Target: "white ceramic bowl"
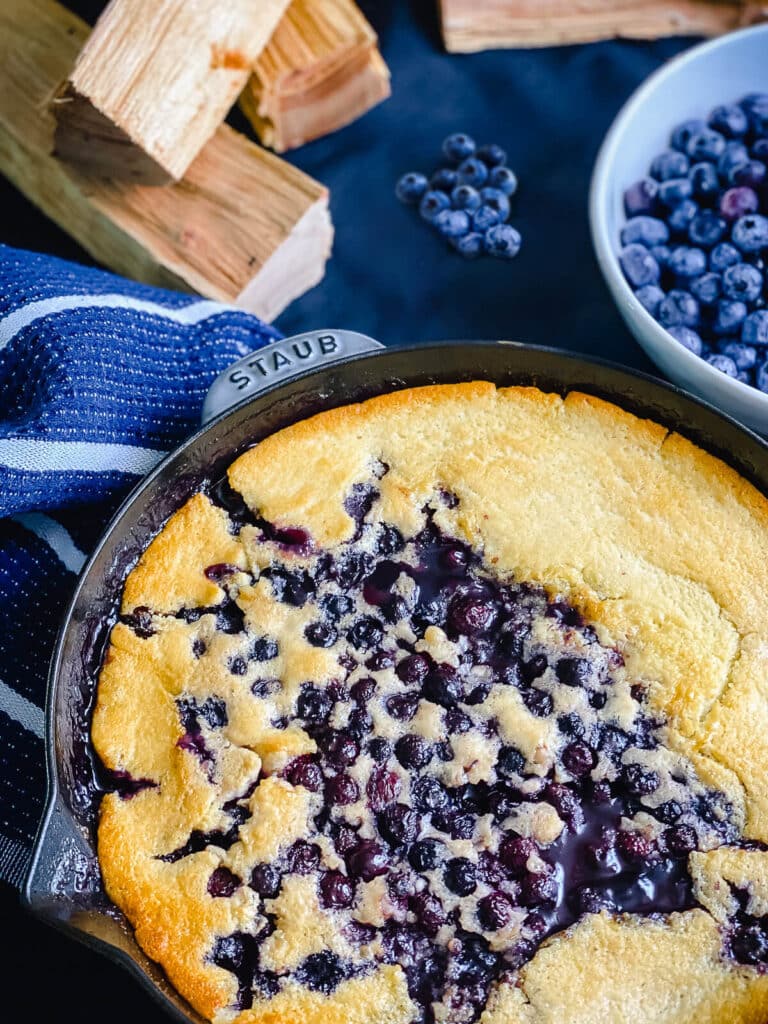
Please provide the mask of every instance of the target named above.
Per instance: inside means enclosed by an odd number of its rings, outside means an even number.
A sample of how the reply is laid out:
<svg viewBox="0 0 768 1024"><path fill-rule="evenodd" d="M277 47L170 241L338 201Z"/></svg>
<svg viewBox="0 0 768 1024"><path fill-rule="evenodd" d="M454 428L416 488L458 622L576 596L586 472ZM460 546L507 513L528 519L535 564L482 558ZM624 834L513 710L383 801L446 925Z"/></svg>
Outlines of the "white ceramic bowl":
<svg viewBox="0 0 768 1024"><path fill-rule="evenodd" d="M762 434L768 434L768 395L727 376L684 348L648 313L634 295L619 266L620 230L626 219L623 202L625 189L647 174L653 157L668 147L670 133L677 124L691 117L706 118L713 107L737 100L749 92L768 91L768 24L733 32L690 48L657 70L632 95L617 116L600 149L592 177L589 214L594 248L604 277L626 323L643 349L669 379Z"/></svg>

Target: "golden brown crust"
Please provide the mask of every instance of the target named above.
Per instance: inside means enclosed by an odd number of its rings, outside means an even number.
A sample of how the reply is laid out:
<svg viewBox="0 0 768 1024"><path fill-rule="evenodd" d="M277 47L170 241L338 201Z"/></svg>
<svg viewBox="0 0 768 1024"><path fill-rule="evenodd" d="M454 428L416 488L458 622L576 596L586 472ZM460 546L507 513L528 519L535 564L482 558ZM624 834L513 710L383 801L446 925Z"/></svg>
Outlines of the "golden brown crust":
<svg viewBox="0 0 768 1024"><path fill-rule="evenodd" d="M434 520L445 533L465 538L498 573L544 585L580 609L605 642L621 648L628 678L648 684L651 708L668 720L667 747L695 767L699 778L728 794L745 837L768 841L768 501L737 473L681 436L586 394L555 395L477 382L405 390L314 416L268 438L238 458L229 469L229 483L267 522L307 530L315 545L333 550L351 539L357 526L344 500L378 465L386 466L374 515L411 536L424 524L424 506L442 489L459 497L457 506L436 508ZM215 633L210 614L195 622L159 618L154 636L140 640L124 625L116 625L99 684L92 739L108 767L157 784L126 800L110 794L103 802L98 848L108 892L136 927L138 940L201 1014L243 1024L407 1024L414 1014L400 968L381 966L325 995L294 985L234 1016L235 982L209 956L211 938L253 928L253 918L269 912L281 922L265 955L271 970L342 942L300 878L266 908L246 885L231 899L213 899L204 883L218 863L241 875L300 836L317 806L304 790L270 777L250 797L251 818L230 850L208 849L172 863L157 860L156 851L174 852L192 832L225 829L220 800L242 795L261 770L277 771L293 756L314 751L315 743L296 723L277 729L272 722L291 710L302 682L333 679L333 657L302 640L306 611L273 601L263 579L252 585L242 576L236 600L253 632L280 637L280 655L271 663L248 668L247 685L276 676L283 685L266 712L256 707L226 664L239 650L233 637ZM658 922L593 914L545 944L520 974L519 987L499 986L481 1024L608 1024L631 1018L639 1022L760 1024L768 1012L768 979L722 959L722 899L716 881L762 881L766 856L759 851L723 867L719 850L692 855L692 873L704 907ZM249 527L233 537L225 513L198 494L170 519L125 584L123 612L145 605L159 614L219 605L226 591L203 574L210 564L227 563L257 575L277 549ZM230 717L222 736L204 736L218 758L215 795L206 766L177 744L183 734L175 704L181 693L224 699ZM512 705L507 693L495 712L528 757L550 744L543 721ZM201 637L209 647L205 658L196 661L191 648ZM477 774L482 779L482 759L466 754Z"/></svg>

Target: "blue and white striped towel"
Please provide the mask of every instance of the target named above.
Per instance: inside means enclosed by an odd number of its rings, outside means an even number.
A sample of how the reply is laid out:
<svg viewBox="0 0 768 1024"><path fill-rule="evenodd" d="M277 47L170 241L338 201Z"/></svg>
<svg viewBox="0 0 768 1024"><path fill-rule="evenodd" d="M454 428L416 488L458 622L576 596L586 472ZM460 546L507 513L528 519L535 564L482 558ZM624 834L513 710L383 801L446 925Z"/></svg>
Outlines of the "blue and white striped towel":
<svg viewBox="0 0 768 1024"><path fill-rule="evenodd" d="M80 569L117 504L142 475L197 426L206 390L217 374L241 356L279 337L276 331L249 314L218 303L141 285L104 272L34 253L0 247L0 623L0 880L20 885L43 807L45 786L43 710L47 670L58 627Z"/></svg>

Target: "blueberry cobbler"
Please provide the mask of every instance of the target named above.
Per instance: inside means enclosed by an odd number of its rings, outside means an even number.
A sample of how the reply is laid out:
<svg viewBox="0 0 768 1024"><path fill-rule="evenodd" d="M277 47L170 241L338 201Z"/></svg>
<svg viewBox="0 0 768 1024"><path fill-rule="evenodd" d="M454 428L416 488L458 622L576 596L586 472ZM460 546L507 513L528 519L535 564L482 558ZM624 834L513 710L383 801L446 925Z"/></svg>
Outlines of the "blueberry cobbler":
<svg viewBox="0 0 768 1024"><path fill-rule="evenodd" d="M224 481L195 495L167 522L128 577L99 682L91 735L110 782L101 804L98 850L107 891L134 927L137 940L194 1008L217 1024L601 1024L764 1023L768 1012L768 503L740 475L678 435L586 394L557 395L480 383L406 390L318 415L265 439L233 462Z"/></svg>

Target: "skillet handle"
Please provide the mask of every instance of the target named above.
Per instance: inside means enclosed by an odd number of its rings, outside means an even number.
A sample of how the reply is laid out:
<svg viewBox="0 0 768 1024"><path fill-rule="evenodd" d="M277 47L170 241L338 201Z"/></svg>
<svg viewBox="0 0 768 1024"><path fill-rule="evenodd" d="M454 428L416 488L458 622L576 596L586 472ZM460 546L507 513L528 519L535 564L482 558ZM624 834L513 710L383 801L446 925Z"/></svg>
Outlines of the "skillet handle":
<svg viewBox="0 0 768 1024"><path fill-rule="evenodd" d="M202 409L202 423L206 423L235 404L252 397L271 386L296 376L319 365L326 365L354 355L376 350L384 347L381 343L365 335L345 330L326 330L301 334L280 340L257 350L239 360L218 376L209 389Z"/></svg>

